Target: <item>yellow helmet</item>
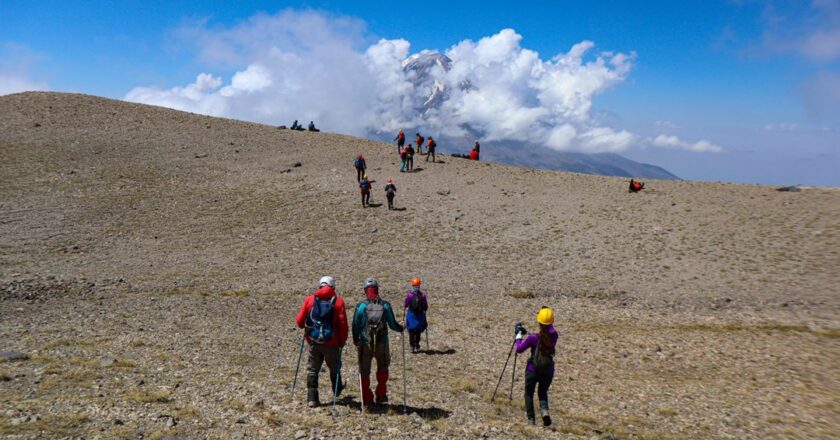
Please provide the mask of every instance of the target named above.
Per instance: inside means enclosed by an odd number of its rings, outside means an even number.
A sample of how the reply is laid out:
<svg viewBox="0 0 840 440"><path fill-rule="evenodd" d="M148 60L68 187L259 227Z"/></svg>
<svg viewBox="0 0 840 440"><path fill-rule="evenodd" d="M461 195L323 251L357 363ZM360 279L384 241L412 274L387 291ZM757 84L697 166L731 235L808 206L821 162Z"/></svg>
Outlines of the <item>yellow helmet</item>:
<svg viewBox="0 0 840 440"><path fill-rule="evenodd" d="M536 319L537 322L542 325L553 325L554 321L554 317L553 310L544 306L538 313Z"/></svg>

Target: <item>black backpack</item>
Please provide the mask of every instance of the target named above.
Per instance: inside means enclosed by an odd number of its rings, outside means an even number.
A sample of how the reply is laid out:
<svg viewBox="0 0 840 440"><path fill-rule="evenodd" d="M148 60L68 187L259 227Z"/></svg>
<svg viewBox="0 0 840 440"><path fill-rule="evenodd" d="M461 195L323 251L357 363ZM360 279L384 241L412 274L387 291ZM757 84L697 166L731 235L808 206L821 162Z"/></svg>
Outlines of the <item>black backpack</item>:
<svg viewBox="0 0 840 440"><path fill-rule="evenodd" d="M365 310L367 318L367 324L366 331L368 342L371 347L374 347L382 340L386 330L385 311L384 305L380 299L368 299L366 302L366 306Z"/></svg>
<svg viewBox="0 0 840 440"><path fill-rule="evenodd" d="M409 305L409 310L415 313L422 313L423 311L422 293L419 291L415 291Z"/></svg>
<svg viewBox="0 0 840 440"><path fill-rule="evenodd" d="M535 369L537 373L542 374L548 372L553 365L554 365L554 361L553 357L556 351L553 349L547 354L542 353L538 346L534 347L530 359L531 363Z"/></svg>
<svg viewBox="0 0 840 440"><path fill-rule="evenodd" d="M333 314L335 306L336 296L325 301L313 296L314 301L308 317L307 327L309 328L309 336L311 341L317 344L323 344L333 337L334 333L332 324L333 320Z"/></svg>

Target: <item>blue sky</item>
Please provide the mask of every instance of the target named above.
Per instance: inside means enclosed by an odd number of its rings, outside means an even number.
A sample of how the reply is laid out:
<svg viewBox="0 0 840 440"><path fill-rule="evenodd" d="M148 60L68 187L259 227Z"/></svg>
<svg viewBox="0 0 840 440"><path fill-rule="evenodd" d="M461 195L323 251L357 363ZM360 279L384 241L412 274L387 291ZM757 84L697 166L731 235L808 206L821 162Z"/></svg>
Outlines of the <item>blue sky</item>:
<svg viewBox="0 0 840 440"><path fill-rule="evenodd" d="M840 1L764 2L751 1L693 2L482 2L479 8L472 2L391 2L190 2L6 1L0 9L0 94L27 88L80 92L183 108L191 100L166 101L195 82L199 72L215 77L188 110L284 124L283 112L257 114L237 111L242 105L226 102L232 92L216 92L234 84L233 77L255 65L265 67L274 83L286 78L283 64L269 62L265 42L247 41L259 30L311 19L299 14L316 14L325 28L312 35L330 34L329 53L346 40L358 56L381 40L410 42L409 54L425 49L447 51L464 40L478 43L509 28L516 33L497 38L518 45L509 57L520 55L519 49L538 52L541 67L585 40L595 43L581 62L583 67L603 52L627 54L632 60L606 74L589 92L585 120L575 119L568 124L575 135L555 148L605 152L603 144L587 147L585 130L608 129L609 139L620 139L619 154L663 166L683 178L773 184L840 185ZM533 120L550 136L551 124L564 124L559 115ZM235 60L211 52L236 45ZM329 122L328 109L312 108L307 112ZM723 151L693 151L701 140ZM290 37L293 42L306 46L306 32ZM336 123L334 129L358 134L356 128ZM409 117L402 113L388 116L403 123ZM282 18L260 21L254 16L275 17L284 10ZM506 90L516 92L518 86L493 84ZM581 71L575 79L586 82L588 73ZM512 134L496 133L501 141Z"/></svg>

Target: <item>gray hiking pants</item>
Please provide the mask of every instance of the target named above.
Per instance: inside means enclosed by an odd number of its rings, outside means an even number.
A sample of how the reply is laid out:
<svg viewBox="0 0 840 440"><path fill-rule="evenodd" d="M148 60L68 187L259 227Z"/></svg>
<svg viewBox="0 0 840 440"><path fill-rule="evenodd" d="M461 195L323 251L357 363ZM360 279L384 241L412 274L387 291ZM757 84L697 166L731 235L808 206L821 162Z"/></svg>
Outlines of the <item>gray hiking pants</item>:
<svg viewBox="0 0 840 440"><path fill-rule="evenodd" d="M330 373L331 383L334 385L340 373L338 366L340 346L326 346L309 343L307 366L307 387L310 391L310 401L313 394L317 402L318 377L323 363L326 363Z"/></svg>
<svg viewBox="0 0 840 440"><path fill-rule="evenodd" d="M367 377L370 375L372 366L373 359L376 359L377 365L377 373L387 373L390 363L390 352L388 344L381 343L383 344L377 344L375 348L372 349L370 345L364 344L357 347L360 364L360 372L362 376Z"/></svg>

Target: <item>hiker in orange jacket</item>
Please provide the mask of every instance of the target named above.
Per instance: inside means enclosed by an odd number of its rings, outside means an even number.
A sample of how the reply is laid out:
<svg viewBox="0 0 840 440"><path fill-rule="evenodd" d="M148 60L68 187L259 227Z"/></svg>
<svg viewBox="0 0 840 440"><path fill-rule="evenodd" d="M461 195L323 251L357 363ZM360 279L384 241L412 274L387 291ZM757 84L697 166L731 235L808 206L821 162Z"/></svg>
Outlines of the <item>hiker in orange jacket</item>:
<svg viewBox="0 0 840 440"><path fill-rule="evenodd" d="M296 317L296 325L300 328L305 329L304 337L309 346L307 366L307 404L311 407L319 406L318 385L318 377L323 363L327 364L333 389L338 396L345 385L341 383L340 370L340 353L348 338L348 326L344 300L335 293L335 282L331 276L324 276L319 280L320 288L315 292L306 298Z"/></svg>
<svg viewBox="0 0 840 440"><path fill-rule="evenodd" d="M436 163L435 153L435 149L437 145L433 138L430 136L428 139L427 145L427 149L428 153L427 154L426 160L428 163L430 156L432 160L432 161Z"/></svg>
<svg viewBox="0 0 840 440"><path fill-rule="evenodd" d="M405 136L404 132L401 128L398 134L394 139L397 143L397 154L401 154L403 148L405 143Z"/></svg>
<svg viewBox="0 0 840 440"><path fill-rule="evenodd" d="M417 146L416 150L416 154L420 155L423 154L422 151L423 143L425 139L424 138L418 131L416 134L415 143Z"/></svg>

